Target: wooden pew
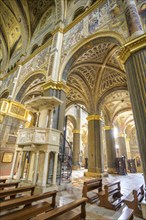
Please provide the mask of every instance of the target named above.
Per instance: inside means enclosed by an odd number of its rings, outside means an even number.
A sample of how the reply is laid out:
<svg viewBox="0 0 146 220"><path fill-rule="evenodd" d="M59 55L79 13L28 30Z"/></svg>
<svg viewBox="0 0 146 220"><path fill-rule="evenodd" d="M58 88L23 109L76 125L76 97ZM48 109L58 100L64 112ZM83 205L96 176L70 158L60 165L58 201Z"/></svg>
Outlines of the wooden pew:
<svg viewBox="0 0 146 220"><path fill-rule="evenodd" d="M56 197L57 191L55 190L53 191L37 195L30 196L26 196L15 199L13 199L0 203L0 211L3 211L8 209L12 209L20 206L29 207L31 206L33 202L37 202L41 200L46 199L50 197L52 197L52 201L51 206L54 208L56 205Z"/></svg>
<svg viewBox="0 0 146 220"><path fill-rule="evenodd" d="M31 219L32 220L44 220L48 219L59 220L66 220L64 219L71 220L78 220L80 219L85 220L86 216L86 212L85 207L87 199L88 198L82 198L68 204L61 207L56 208L53 210L39 215ZM75 208L79 206L81 206L81 210L80 213L76 213L72 211Z"/></svg>
<svg viewBox="0 0 146 220"><path fill-rule="evenodd" d="M16 187L17 188L20 182L21 181L17 181L17 182L4 183L0 183L0 190L3 190L5 188L12 187Z"/></svg>
<svg viewBox="0 0 146 220"><path fill-rule="evenodd" d="M84 182L82 193L82 197L86 197L88 200L88 202L92 204L93 203L97 201L98 199L98 197L97 193L102 190L102 179L100 178L95 178L97 179L92 179ZM91 193L93 194L89 193L87 193L92 191L94 190L95 191Z"/></svg>
<svg viewBox="0 0 146 220"><path fill-rule="evenodd" d="M26 187L21 187L13 189L5 190L0 191L0 199L5 199L6 197L15 198L16 197L18 193L22 193L30 191L31 193L31 195L33 195L35 188L35 186L24 186Z"/></svg>
<svg viewBox="0 0 146 220"><path fill-rule="evenodd" d="M128 207L129 208L134 210L134 215L138 217L142 218L142 212L140 208L139 209L140 203L143 200L144 196L144 186L143 184L141 185L132 191L132 194L133 196L128 195L124 200L124 202Z"/></svg>
<svg viewBox="0 0 146 220"><path fill-rule="evenodd" d="M115 210L119 208L125 197L125 196L122 195L120 191L121 191L120 182L121 181L117 181L113 183L110 183L104 186L104 190L100 192L98 192L99 199L100 201L98 205L109 209Z"/></svg>
<svg viewBox="0 0 146 220"><path fill-rule="evenodd" d="M119 220L133 220L133 214L134 210L132 209L126 208L123 212L118 219Z"/></svg>
<svg viewBox="0 0 146 220"><path fill-rule="evenodd" d="M7 179L8 178L3 178L5 179L0 179L0 183L5 183Z"/></svg>
<svg viewBox="0 0 146 220"><path fill-rule="evenodd" d="M27 207L17 211L15 211L9 214L3 215L5 216L0 216L0 219L3 220L26 220L31 218L34 217L39 214L53 209L53 207L49 205L51 204L47 202L41 202L41 203L31 206Z"/></svg>

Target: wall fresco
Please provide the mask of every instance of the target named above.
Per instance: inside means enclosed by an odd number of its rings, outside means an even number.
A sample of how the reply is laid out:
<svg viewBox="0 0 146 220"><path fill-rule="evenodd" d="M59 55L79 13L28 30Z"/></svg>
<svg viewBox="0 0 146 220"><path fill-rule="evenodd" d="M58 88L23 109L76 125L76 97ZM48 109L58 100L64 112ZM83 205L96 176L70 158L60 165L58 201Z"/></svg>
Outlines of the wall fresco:
<svg viewBox="0 0 146 220"><path fill-rule="evenodd" d="M129 34L126 21L125 19L125 15L123 11L123 5L122 5L120 0L109 0L109 1L102 5L98 8L93 11L80 22L77 24L67 32L64 35L63 45L62 58L62 63L63 61L67 55L67 50L74 46L76 44L84 38L85 38L98 31L107 30L114 31L122 35L125 39L129 40Z"/></svg>
<svg viewBox="0 0 146 220"><path fill-rule="evenodd" d="M141 21L142 26L144 31L146 31L146 1L144 0L136 0L137 8Z"/></svg>

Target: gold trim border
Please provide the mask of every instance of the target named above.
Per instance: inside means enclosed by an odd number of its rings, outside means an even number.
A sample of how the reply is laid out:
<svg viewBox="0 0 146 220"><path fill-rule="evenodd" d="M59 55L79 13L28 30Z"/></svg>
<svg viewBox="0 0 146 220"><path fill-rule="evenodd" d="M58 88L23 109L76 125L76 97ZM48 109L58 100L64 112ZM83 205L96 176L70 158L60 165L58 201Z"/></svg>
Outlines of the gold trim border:
<svg viewBox="0 0 146 220"><path fill-rule="evenodd" d="M80 134L80 131L76 129L71 131L75 134Z"/></svg>
<svg viewBox="0 0 146 220"><path fill-rule="evenodd" d="M113 126L104 126L104 130L112 130L113 128Z"/></svg>
<svg viewBox="0 0 146 220"><path fill-rule="evenodd" d="M131 55L132 54L139 50L144 49L142 48L146 48L146 34L144 34L139 37L131 41L130 41L121 47L120 55L118 57L122 63L123 65Z"/></svg>
<svg viewBox="0 0 146 220"><path fill-rule="evenodd" d="M51 80L49 81L48 82L43 84L42 86L43 90L52 89L57 90L61 90L68 94L70 90L70 89L65 83L61 82L63 81L57 82Z"/></svg>
<svg viewBox="0 0 146 220"><path fill-rule="evenodd" d="M89 115L86 119L88 120L86 121L99 120L103 120L102 116L98 115Z"/></svg>

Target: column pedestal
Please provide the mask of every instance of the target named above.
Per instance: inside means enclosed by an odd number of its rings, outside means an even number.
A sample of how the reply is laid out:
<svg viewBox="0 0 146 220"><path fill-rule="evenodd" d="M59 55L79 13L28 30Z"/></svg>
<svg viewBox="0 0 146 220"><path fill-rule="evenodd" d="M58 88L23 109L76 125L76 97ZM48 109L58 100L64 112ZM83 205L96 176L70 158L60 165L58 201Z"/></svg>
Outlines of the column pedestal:
<svg viewBox="0 0 146 220"><path fill-rule="evenodd" d="M48 175L47 176L48 172L49 158L49 152L45 152L44 165L43 178L42 182L42 186L45 187L47 183L47 179Z"/></svg>
<svg viewBox="0 0 146 220"><path fill-rule="evenodd" d="M22 164L23 156L24 152L22 150L20 157L19 165L17 174L16 179L20 180L19 179L21 178L22 170Z"/></svg>

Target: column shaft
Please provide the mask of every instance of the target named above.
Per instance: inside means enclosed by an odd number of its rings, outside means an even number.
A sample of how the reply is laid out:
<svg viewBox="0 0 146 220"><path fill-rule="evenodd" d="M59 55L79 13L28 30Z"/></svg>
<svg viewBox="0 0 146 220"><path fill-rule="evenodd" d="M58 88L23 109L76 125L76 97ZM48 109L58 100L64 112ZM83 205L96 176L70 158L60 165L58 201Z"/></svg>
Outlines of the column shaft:
<svg viewBox="0 0 146 220"><path fill-rule="evenodd" d="M58 155L57 151L56 153L55 151L54 159L54 163L53 176L52 184L55 185L56 185L56 181L57 169Z"/></svg>
<svg viewBox="0 0 146 220"><path fill-rule="evenodd" d="M115 140L113 130L114 129L110 128L105 130L106 146L107 154L107 158L108 172L111 173L116 171L115 160L116 162L116 155Z"/></svg>
<svg viewBox="0 0 146 220"><path fill-rule="evenodd" d="M44 166L43 175L42 186L46 186L48 174L48 170L49 160L49 152L45 152Z"/></svg>
<svg viewBox="0 0 146 220"><path fill-rule="evenodd" d="M120 158L121 156L125 156L127 160L127 154L126 143L125 136L126 135L122 134L118 136L117 139L119 150L119 154Z"/></svg>
<svg viewBox="0 0 146 220"><path fill-rule="evenodd" d="M80 147L80 134L78 130L74 130L73 133L73 156L72 161L73 169L75 169L79 168L79 161Z"/></svg>
<svg viewBox="0 0 146 220"><path fill-rule="evenodd" d="M18 152L16 150L15 152L12 165L10 176L10 179L13 179L15 167L18 154Z"/></svg>
<svg viewBox="0 0 146 220"><path fill-rule="evenodd" d="M139 145L139 149L141 157L143 168L144 177L146 183L146 146L146 99L145 95L146 89L146 80L145 82L146 76L146 49L140 49L142 50L136 52L129 57L125 64L128 84L128 86L133 112L135 123L137 133L137 137Z"/></svg>
<svg viewBox="0 0 146 220"><path fill-rule="evenodd" d="M92 119L94 120L88 120L88 170L89 172L98 173L102 173L104 171L103 162L103 153L101 137L101 120L96 120Z"/></svg>
<svg viewBox="0 0 146 220"><path fill-rule="evenodd" d="M34 168L34 172L33 183L35 185L37 180L38 168L39 152L38 150L35 154Z"/></svg>
<svg viewBox="0 0 146 220"><path fill-rule="evenodd" d="M136 5L134 0L124 0L125 15L126 17L128 28L129 32L131 37L134 38L143 34L144 33L142 27Z"/></svg>
<svg viewBox="0 0 146 220"><path fill-rule="evenodd" d="M16 179L20 179L21 178L22 170L22 163L24 152L22 150L20 157L18 170L17 174Z"/></svg>

